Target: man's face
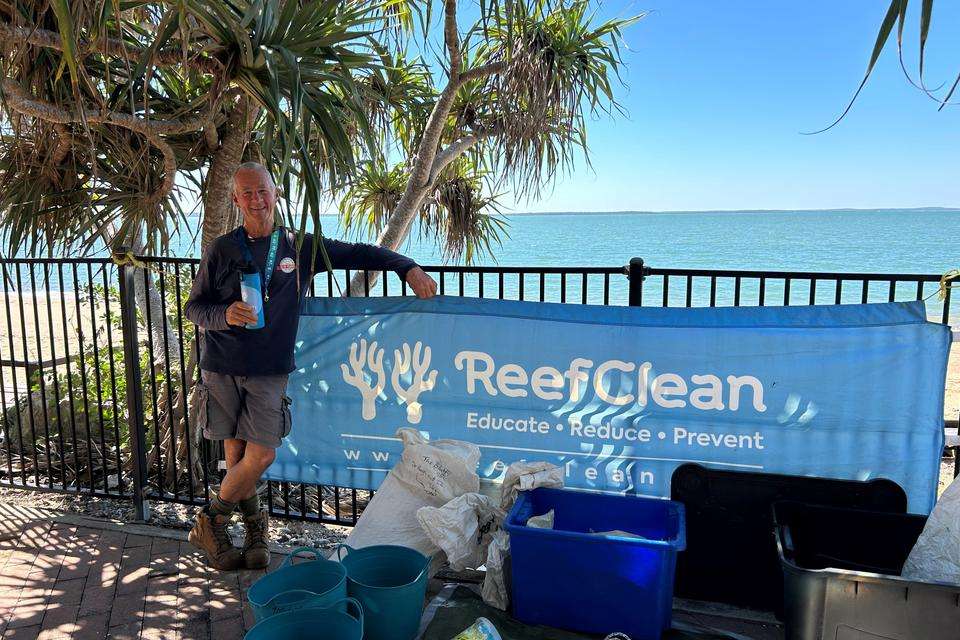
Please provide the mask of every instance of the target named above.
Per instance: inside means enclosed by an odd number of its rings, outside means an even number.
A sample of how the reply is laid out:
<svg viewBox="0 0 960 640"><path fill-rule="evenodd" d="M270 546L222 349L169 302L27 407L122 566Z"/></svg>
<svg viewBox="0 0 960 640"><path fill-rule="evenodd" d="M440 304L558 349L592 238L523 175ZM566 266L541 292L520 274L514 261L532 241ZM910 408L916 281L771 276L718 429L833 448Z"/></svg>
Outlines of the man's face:
<svg viewBox="0 0 960 640"><path fill-rule="evenodd" d="M235 174L234 185L233 201L243 214L244 224L250 224L256 227L263 227L272 226L274 218L274 210L276 203L276 188L273 184L271 178L263 171L252 169L242 169Z"/></svg>

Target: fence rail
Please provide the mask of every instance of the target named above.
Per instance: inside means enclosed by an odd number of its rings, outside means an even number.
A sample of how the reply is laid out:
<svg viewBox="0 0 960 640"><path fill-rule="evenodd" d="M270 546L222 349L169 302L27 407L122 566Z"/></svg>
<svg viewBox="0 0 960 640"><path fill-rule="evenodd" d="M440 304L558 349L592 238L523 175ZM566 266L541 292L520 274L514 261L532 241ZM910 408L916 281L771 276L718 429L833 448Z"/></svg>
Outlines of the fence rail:
<svg viewBox="0 0 960 640"><path fill-rule="evenodd" d="M200 335L182 313L199 261L194 258L139 257L116 264L110 259L0 259L0 314L0 400L4 409L0 421L0 486L130 499L144 518L148 500L200 505L206 501L223 475L221 447L203 439L197 428L195 393ZM438 280L440 294L578 304L653 306L750 306L852 303L927 299L931 320L948 324L958 314L948 288L943 302L937 297L940 275L923 274L838 273L655 268L634 257L627 265L603 267L429 266L424 269ZM348 488L269 481L263 489L273 516L338 524L353 524L372 493ZM354 272L340 270L314 277L308 296L345 295ZM386 271L364 293L375 296L408 295L407 284Z"/></svg>

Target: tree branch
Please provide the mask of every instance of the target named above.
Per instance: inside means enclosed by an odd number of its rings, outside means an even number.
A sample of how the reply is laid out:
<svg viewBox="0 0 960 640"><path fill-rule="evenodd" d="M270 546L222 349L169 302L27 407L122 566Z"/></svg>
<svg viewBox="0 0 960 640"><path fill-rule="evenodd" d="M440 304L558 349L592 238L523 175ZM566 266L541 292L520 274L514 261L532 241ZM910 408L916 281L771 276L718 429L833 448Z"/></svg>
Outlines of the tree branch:
<svg viewBox="0 0 960 640"><path fill-rule="evenodd" d="M430 168L431 168L440 142L440 138L459 86L458 82L450 80L439 96L429 116L416 153L413 169L405 193L425 188L429 185Z"/></svg>
<svg viewBox="0 0 960 640"><path fill-rule="evenodd" d="M483 139L488 137L492 137L498 134L500 130L494 129L490 129L482 132L477 132L466 136L455 141L439 152L438 152L432 165L428 184L432 186L439 175L443 170L457 158Z"/></svg>
<svg viewBox="0 0 960 640"><path fill-rule="evenodd" d="M214 152L220 147L221 142L217 128L217 123L215 116L221 105L236 105L239 99L246 95L244 91L238 87L234 87L224 91L219 97L216 97L216 90L212 91L213 97L210 102L210 107L209 114L206 118L202 131L205 144L208 152ZM259 109L254 109L248 105L249 113L253 118L246 128L252 129L257 116L259 115ZM226 120L229 121L229 113Z"/></svg>
<svg viewBox="0 0 960 640"><path fill-rule="evenodd" d="M0 22L0 41L10 41L22 44L29 44L62 52L64 48L61 36L56 32L25 27L18 27L6 22ZM121 39L106 38L95 42L79 43L79 51L81 56L97 53L120 58L141 57L147 49L126 47ZM182 51L171 49L156 51L154 63L161 66L175 66L185 63ZM187 64L207 73L214 74L220 71L221 65L216 59L208 57L196 57L186 60Z"/></svg>
<svg viewBox="0 0 960 640"><path fill-rule="evenodd" d="M435 180L443 169L480 140L479 136L471 134L452 143L437 154L432 166L429 179L429 185L433 185Z"/></svg>
<svg viewBox="0 0 960 640"><path fill-rule="evenodd" d="M456 16L457 4L456 0L445 0L445 9L444 40L448 53L450 61L450 74L451 80L455 80L459 77L462 66L462 62L458 29Z"/></svg>
<svg viewBox="0 0 960 640"><path fill-rule="evenodd" d="M73 144L72 136L66 126L58 123L53 126L57 134L57 140L52 159L52 164L56 166L60 165L66 158Z"/></svg>
<svg viewBox="0 0 960 640"><path fill-rule="evenodd" d="M176 121L163 120L157 121L148 121L126 114L97 109L83 114L87 123L109 124L130 130L142 135L163 154L164 162L164 180L159 188L147 196L147 203L156 204L168 195L173 188L176 169L175 155L171 147L161 136L162 134L183 133L202 128L204 120L200 118L193 118ZM35 99L28 95L18 83L7 77L0 81L0 90L9 108L19 114L59 125L63 125L83 122L81 115L47 102Z"/></svg>
<svg viewBox="0 0 960 640"><path fill-rule="evenodd" d="M432 186L439 174L454 160L482 140L504 134L504 127L500 124L490 125L473 128L472 133L451 143L444 149L438 151L432 164L428 186Z"/></svg>
<svg viewBox="0 0 960 640"><path fill-rule="evenodd" d="M176 119L167 119L149 120L128 114L102 109L85 109L83 115L31 96L14 79L4 78L0 80L0 90L11 109L21 114L54 123L65 124L80 123L84 121L99 124L110 124L131 130L146 136L188 133L201 130L207 122L206 117L191 117Z"/></svg>
<svg viewBox="0 0 960 640"><path fill-rule="evenodd" d="M211 118L203 128L203 134L206 147L209 152L215 151L219 146L219 139L215 122Z"/></svg>
<svg viewBox="0 0 960 640"><path fill-rule="evenodd" d="M506 62L499 61L472 68L460 74L459 78L462 83L477 79L483 78L500 73L506 69Z"/></svg>
<svg viewBox="0 0 960 640"><path fill-rule="evenodd" d="M154 146L160 150L163 156L163 182L155 191L147 196L146 201L151 205L156 205L169 195L173 188L177 168L175 155L171 146L158 135L152 134L145 134L145 138Z"/></svg>

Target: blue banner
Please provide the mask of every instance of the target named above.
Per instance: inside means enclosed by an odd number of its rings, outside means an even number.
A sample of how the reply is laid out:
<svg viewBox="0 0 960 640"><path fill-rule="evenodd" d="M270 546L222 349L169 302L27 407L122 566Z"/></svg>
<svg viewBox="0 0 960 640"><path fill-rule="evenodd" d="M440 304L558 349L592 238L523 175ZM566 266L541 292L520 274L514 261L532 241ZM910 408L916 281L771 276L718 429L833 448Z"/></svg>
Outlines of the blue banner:
<svg viewBox="0 0 960 640"><path fill-rule="evenodd" d="M935 501L943 439L943 402L950 329L927 321L922 302L858 305L692 309L589 306L443 297L426 300L408 298L310 298L305 301L288 393L293 401L293 428L267 474L270 479L375 489L402 454L396 429L413 426L433 439L450 438L475 442L481 449L480 478L498 479L512 461L545 460L564 466L567 486L605 492L669 497L671 473L680 463L695 462L718 468L863 480L881 477L895 481L906 491L911 512L928 513Z"/></svg>

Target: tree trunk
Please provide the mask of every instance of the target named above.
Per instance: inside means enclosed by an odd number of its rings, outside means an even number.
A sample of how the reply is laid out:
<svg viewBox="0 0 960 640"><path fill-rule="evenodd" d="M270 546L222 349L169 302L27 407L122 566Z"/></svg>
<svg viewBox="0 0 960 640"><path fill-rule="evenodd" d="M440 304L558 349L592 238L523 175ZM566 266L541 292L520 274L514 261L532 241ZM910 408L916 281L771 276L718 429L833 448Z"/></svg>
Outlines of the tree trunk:
<svg viewBox="0 0 960 640"><path fill-rule="evenodd" d="M164 313L165 308L159 291L154 283L154 278L147 269L136 268L134 272L134 280L135 306L146 320L154 345L154 349L163 352L166 345L164 357L171 370L179 366L179 336ZM133 255L142 255L145 249L142 239L139 235L125 238L118 238L116 227L112 224L101 234L108 247L128 246Z"/></svg>
<svg viewBox="0 0 960 640"><path fill-rule="evenodd" d="M185 369L187 379L175 389L171 404L165 388L160 390L159 414L155 418L160 428L159 440L148 454L147 469L155 468L158 456L165 456L164 486L170 487L182 477L194 480L196 489L202 480L202 458L201 454L202 436L196 428L195 409L197 353L196 342L189 346L189 352ZM227 118L226 130L214 155L205 182L201 243L201 250L205 250L212 241L229 230L236 222L235 208L232 203L233 175L242 160L258 111L244 95L237 99ZM187 439L187 419L194 427ZM173 473L172 459L176 460L177 475ZM188 451L193 464L187 465ZM198 330L203 341L202 330Z"/></svg>
<svg viewBox="0 0 960 640"><path fill-rule="evenodd" d="M179 351L179 344L180 336L173 328L167 314L167 308L154 281L154 277L148 270L137 268L134 273L136 305L146 320L154 345L154 351L160 351L163 355L164 361L163 366L172 371L179 367L180 362ZM143 251L143 245L139 238L133 244L132 250L135 255L140 255ZM176 291L169 282L164 282L165 292ZM176 265L171 265L174 269L174 277L179 277L179 272ZM165 278L166 274L158 276Z"/></svg>
<svg viewBox="0 0 960 640"><path fill-rule="evenodd" d="M417 214L428 191L428 188L414 189L410 188L413 182L412 178L407 189L398 205L391 214L385 227L378 237L376 245L396 251L407 237L413 221ZM367 291L372 291L380 275L380 271L357 271L349 284L349 296L365 296Z"/></svg>
<svg viewBox="0 0 960 640"><path fill-rule="evenodd" d="M250 133L259 111L246 96L240 96L227 118L226 131L221 140L220 148L215 154L205 180L204 203L201 243L201 250L205 250L210 243L219 236L229 231L234 219L234 206L232 202L233 184L233 175L241 162L249 139Z"/></svg>
<svg viewBox="0 0 960 640"><path fill-rule="evenodd" d="M403 195L395 208L389 217L386 225L378 237L377 245L396 251L408 235L413 221L432 186L434 163L438 151L444 124L450 112L459 84L458 78L451 78L435 104L427 123L423 138L418 148L415 161ZM349 285L350 296L364 296L366 291L372 290L379 277L379 272L367 272L359 271L354 276Z"/></svg>
<svg viewBox="0 0 960 640"><path fill-rule="evenodd" d="M259 112L248 98L240 96L228 115L226 129L206 177L201 242L202 251L215 239L227 232L239 221L232 202L233 175L241 162L254 124ZM170 459L175 457L178 474L194 481L194 488L199 488L202 478L202 435L196 427L196 370L199 356L195 342L190 347L186 369L187 380L176 391L171 412L156 418L162 426L159 445L149 453L148 469L156 462L156 456L163 452L167 458L165 482L169 488L176 481ZM195 425L187 439L187 423ZM203 341L202 329L198 338ZM193 465L186 464L189 457Z"/></svg>
<svg viewBox="0 0 960 640"><path fill-rule="evenodd" d="M433 186L439 169L438 152L443 132L457 93L463 82L461 71L464 65L463 55L461 51L457 20L457 0L444 0L444 42L449 62L447 83L437 100L426 123L423 136L418 147L410 176L403 195L388 220L377 241L380 246L396 250L408 235L413 221L419 211L425 197ZM378 272L361 272L356 274L349 284L349 295L363 295L373 287L379 276Z"/></svg>

